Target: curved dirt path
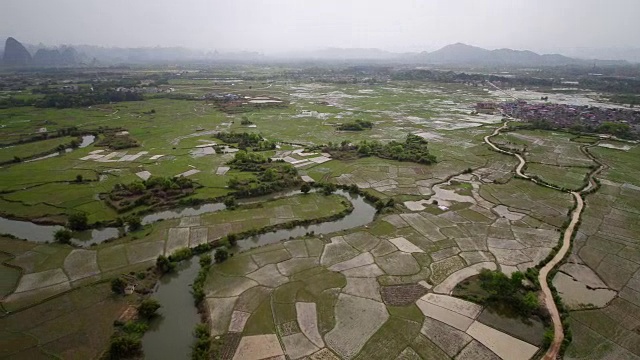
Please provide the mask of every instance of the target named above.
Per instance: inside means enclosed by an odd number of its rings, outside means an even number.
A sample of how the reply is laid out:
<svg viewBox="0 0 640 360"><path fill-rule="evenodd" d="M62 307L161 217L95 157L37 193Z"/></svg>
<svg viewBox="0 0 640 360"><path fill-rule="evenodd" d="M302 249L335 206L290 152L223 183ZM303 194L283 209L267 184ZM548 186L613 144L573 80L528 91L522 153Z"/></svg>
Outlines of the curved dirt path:
<svg viewBox="0 0 640 360"><path fill-rule="evenodd" d="M571 192L576 202L576 206L571 215L571 220L563 235L561 247L553 259L549 262L540 270L538 279L543 293L543 301L551 316L554 329L554 339L543 358L545 360L557 359L564 337L564 333L560 315L547 282L547 278L550 271L558 264L562 261L570 247L572 235L579 220L584 206L584 202L581 194L592 189L596 184L593 176L602 170L603 165L597 162L600 166L596 170L589 174L589 179L588 183L583 189L578 192ZM491 137L498 135L504 129L508 126L508 121L505 121L502 127L496 128L492 134L484 137L484 141L492 148L501 153L517 157L520 162L516 168L516 174L537 184L559 190L558 188L544 184L540 184L534 179L529 177L522 173L522 170L526 164L525 159L518 154L506 151L499 148L491 142Z"/></svg>
<svg viewBox="0 0 640 360"><path fill-rule="evenodd" d="M546 353L543 359L547 360L556 359L564 338L563 328L559 312L553 299L550 288L547 283L547 278L550 271L559 263L560 263L569 249L573 233L578 222L584 206L584 202L582 196L577 192L571 192L576 202L576 207L572 214L570 223L564 233L562 246L554 258L543 267L539 273L539 281L544 295L543 300L551 316L554 328L554 338L552 343Z"/></svg>

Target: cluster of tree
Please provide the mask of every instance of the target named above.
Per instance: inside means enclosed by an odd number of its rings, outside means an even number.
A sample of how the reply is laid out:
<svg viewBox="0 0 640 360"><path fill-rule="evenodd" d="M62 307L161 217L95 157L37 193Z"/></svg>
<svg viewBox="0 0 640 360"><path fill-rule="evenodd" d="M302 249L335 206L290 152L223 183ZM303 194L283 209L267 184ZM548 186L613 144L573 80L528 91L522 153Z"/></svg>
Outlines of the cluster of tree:
<svg viewBox="0 0 640 360"><path fill-rule="evenodd" d="M122 92L111 89L96 91L86 91L75 93L59 93L48 94L41 98L35 98L31 105L41 108L59 108L57 109L80 107L86 107L99 104L106 104L118 102L133 101L143 101L144 98L142 94L134 92Z"/></svg>
<svg viewBox="0 0 640 360"><path fill-rule="evenodd" d="M36 97L22 97L18 98L16 97L10 96L6 98L0 98L0 109L6 109L10 108L21 107L31 106L34 104Z"/></svg>
<svg viewBox="0 0 640 360"><path fill-rule="evenodd" d="M630 139L634 137L634 135L631 130L631 128L628 124L622 123L609 122L605 122L596 128L596 132L598 133L611 134L616 136L620 138L625 138Z"/></svg>
<svg viewBox="0 0 640 360"><path fill-rule="evenodd" d="M114 150L118 150L132 148L140 146L136 139L127 134L106 133L102 139L95 144L95 146L106 147Z"/></svg>
<svg viewBox="0 0 640 360"><path fill-rule="evenodd" d="M373 124L371 121L367 121L358 119L354 122L345 123L338 126L338 130L345 131L362 131L364 130L373 128Z"/></svg>
<svg viewBox="0 0 640 360"><path fill-rule="evenodd" d="M229 144L237 144L238 148L242 150L249 149L255 151L261 151L274 150L276 147L276 143L272 141L265 140L260 134L250 133L234 133L220 132L215 135L216 138L221 140Z"/></svg>
<svg viewBox="0 0 640 360"><path fill-rule="evenodd" d="M246 126L251 125L253 124L252 120L251 122L247 116L242 116L241 125L245 125Z"/></svg>
<svg viewBox="0 0 640 360"><path fill-rule="evenodd" d="M129 195L140 195L147 191L160 190L165 191L187 189L193 188L195 183L191 179L184 177L159 177L153 176L146 180L135 181L127 184L118 183L114 185L112 192L116 192L126 196Z"/></svg>
<svg viewBox="0 0 640 360"><path fill-rule="evenodd" d="M192 352L191 356L192 360L207 360L211 359L211 334L209 330L208 324L204 323L199 323L196 327L194 331L194 335L195 339L194 344L192 348Z"/></svg>
<svg viewBox="0 0 640 360"><path fill-rule="evenodd" d="M253 172L257 175L253 178L239 179L235 177L230 178L228 182L228 186L235 191L236 196L243 197L262 195L299 186L301 181L298 175L296 168L289 164L282 161L274 161L257 153L252 152L238 151L235 156L228 164L233 168L242 171Z"/></svg>
<svg viewBox="0 0 640 360"><path fill-rule="evenodd" d="M525 285L525 275L519 271L512 273L510 277L499 271L492 271L484 268L480 273L479 278L481 288L489 294L484 301L487 305L511 309L514 313L524 317L528 317L539 312L540 306L535 287Z"/></svg>
<svg viewBox="0 0 640 360"><path fill-rule="evenodd" d="M632 107L636 105L640 105L640 95L630 94L617 94L619 95L614 95L609 98L610 101L621 104L627 104L631 106Z"/></svg>
<svg viewBox="0 0 640 360"><path fill-rule="evenodd" d="M129 210L139 206L160 204L180 198L192 193L197 184L190 179L185 177L151 177L145 181L135 181L128 184L116 183L107 197L108 203L117 210L121 212Z"/></svg>
<svg viewBox="0 0 640 360"><path fill-rule="evenodd" d="M429 152L427 141L421 137L409 133L404 143L393 141L386 144L376 141L370 141L364 140L357 144L351 144L347 141L344 141L340 144L334 144L330 142L323 150L330 153L336 158L342 158L355 155L359 157L376 156L381 158L402 161L409 161L422 164L431 164L436 162L436 157Z"/></svg>
<svg viewBox="0 0 640 360"><path fill-rule="evenodd" d="M609 122L604 122L597 126L578 124L573 125L567 129L572 132L602 134L610 134L623 139L633 139L639 137L633 130L631 126L625 123ZM548 120L540 119L538 120L534 120L528 123L529 128L544 130L563 130ZM508 129L512 131L516 129Z"/></svg>
<svg viewBox="0 0 640 360"><path fill-rule="evenodd" d="M122 359L138 357L142 354L142 337L149 327L149 321L158 315L157 312L161 306L157 300L153 299L144 299L137 307L139 318L135 321L130 321L126 323L116 322L116 331L112 336L110 340L108 358L113 359Z"/></svg>

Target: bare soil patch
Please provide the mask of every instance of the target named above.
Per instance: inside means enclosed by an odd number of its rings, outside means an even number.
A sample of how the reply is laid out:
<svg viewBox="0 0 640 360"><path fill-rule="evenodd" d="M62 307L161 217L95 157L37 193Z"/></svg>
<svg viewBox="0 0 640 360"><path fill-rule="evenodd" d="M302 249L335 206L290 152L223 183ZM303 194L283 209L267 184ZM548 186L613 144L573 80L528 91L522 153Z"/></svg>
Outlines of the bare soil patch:
<svg viewBox="0 0 640 360"><path fill-rule="evenodd" d="M418 273L421 268L413 256L409 254L398 251L388 255L377 258L376 262L385 273L389 275L410 275Z"/></svg>
<svg viewBox="0 0 640 360"><path fill-rule="evenodd" d="M324 342L319 332L318 327L316 304L315 303L297 302L296 307L297 318L298 324L303 334L318 347L324 347Z"/></svg>
<svg viewBox="0 0 640 360"><path fill-rule="evenodd" d="M100 270L97 263L97 252L90 250L75 249L64 259L64 269L71 281L88 277L94 275L99 274Z"/></svg>
<svg viewBox="0 0 640 360"><path fill-rule="evenodd" d="M468 343L472 341L472 337L465 333L440 321L427 317L424 321L423 325L421 329L421 333L434 343L452 358L461 351Z"/></svg>
<svg viewBox="0 0 640 360"><path fill-rule="evenodd" d="M282 337L282 341L285 348L286 354L292 359L298 359L310 355L319 350L319 348L312 343L304 334L300 333Z"/></svg>
<svg viewBox="0 0 640 360"><path fill-rule="evenodd" d="M221 335L227 332L232 316L233 310L237 297L231 297L227 298L207 298L206 300L209 311L211 326L211 335L214 336Z"/></svg>
<svg viewBox="0 0 640 360"><path fill-rule="evenodd" d="M68 283L69 280L63 271L63 270L58 268L41 272L23 275L20 280L14 293L20 293L64 283Z"/></svg>
<svg viewBox="0 0 640 360"><path fill-rule="evenodd" d="M345 359L350 359L356 356L371 336L382 326L389 316L385 306L381 303L376 301L344 294L340 294L335 309L336 326L326 334L325 339L327 345L335 351L340 356Z"/></svg>
<svg viewBox="0 0 640 360"><path fill-rule="evenodd" d="M277 356L285 355L280 345L280 342L275 334L262 335L246 336L241 339L233 359L242 360L259 360Z"/></svg>

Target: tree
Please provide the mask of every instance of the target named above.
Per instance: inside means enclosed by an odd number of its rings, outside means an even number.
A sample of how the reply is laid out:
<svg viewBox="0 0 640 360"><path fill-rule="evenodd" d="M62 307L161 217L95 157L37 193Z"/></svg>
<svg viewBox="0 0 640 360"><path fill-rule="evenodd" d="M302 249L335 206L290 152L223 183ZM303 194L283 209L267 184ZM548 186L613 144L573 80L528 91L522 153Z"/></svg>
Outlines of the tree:
<svg viewBox="0 0 640 360"><path fill-rule="evenodd" d="M81 174L77 174L79 175L76 175L76 177L75 181L78 183L82 183L83 181L83 176Z"/></svg>
<svg viewBox="0 0 640 360"><path fill-rule="evenodd" d="M131 215L126 218L127 225L129 226L129 231L134 231L139 230L142 226L141 218L139 216Z"/></svg>
<svg viewBox="0 0 640 360"><path fill-rule="evenodd" d="M111 280L111 289L113 293L118 294L123 294L125 289L127 285L126 281L119 277L118 277Z"/></svg>
<svg viewBox="0 0 640 360"><path fill-rule="evenodd" d="M230 246L232 247L236 246L237 242L238 239L236 234L230 234L228 235L227 236L227 240Z"/></svg>
<svg viewBox="0 0 640 360"><path fill-rule="evenodd" d="M229 254L228 253L227 249L224 247L220 247L222 248L217 249L214 255L214 256L216 263L221 263L225 261L228 257Z"/></svg>
<svg viewBox="0 0 640 360"><path fill-rule="evenodd" d="M129 335L123 336L114 336L111 338L109 350L109 355L111 359L121 359L133 357L140 354L142 349L141 342L139 338Z"/></svg>
<svg viewBox="0 0 640 360"><path fill-rule="evenodd" d="M232 196L227 196L224 201L224 205L228 208L234 208L236 205L236 201L234 197Z"/></svg>
<svg viewBox="0 0 640 360"><path fill-rule="evenodd" d="M302 193L307 194L311 190L311 186L307 183L303 183L300 189Z"/></svg>
<svg viewBox="0 0 640 360"><path fill-rule="evenodd" d="M157 311L161 306L157 300L153 299L144 299L138 307L138 313L141 317L146 319L150 319L157 315Z"/></svg>
<svg viewBox="0 0 640 360"><path fill-rule="evenodd" d="M332 183L325 183L322 185L323 193L323 194L328 195L329 195L336 191L336 185Z"/></svg>
<svg viewBox="0 0 640 360"><path fill-rule="evenodd" d="M211 265L212 264L212 260L211 255L207 254L200 256L199 263L202 268L205 268Z"/></svg>
<svg viewBox="0 0 640 360"><path fill-rule="evenodd" d="M156 261L156 267L162 274L172 272L175 268L175 263L171 262L168 257L167 257L163 255L159 255Z"/></svg>
<svg viewBox="0 0 640 360"><path fill-rule="evenodd" d="M62 228L64 229L62 229L57 230L54 234L54 240L57 242L65 244L69 244L71 241L72 236L72 232L70 230Z"/></svg>
<svg viewBox="0 0 640 360"><path fill-rule="evenodd" d="M86 214L84 213L73 213L75 214L71 214L68 218L68 227L73 230L83 230L87 229L88 225L88 218Z"/></svg>

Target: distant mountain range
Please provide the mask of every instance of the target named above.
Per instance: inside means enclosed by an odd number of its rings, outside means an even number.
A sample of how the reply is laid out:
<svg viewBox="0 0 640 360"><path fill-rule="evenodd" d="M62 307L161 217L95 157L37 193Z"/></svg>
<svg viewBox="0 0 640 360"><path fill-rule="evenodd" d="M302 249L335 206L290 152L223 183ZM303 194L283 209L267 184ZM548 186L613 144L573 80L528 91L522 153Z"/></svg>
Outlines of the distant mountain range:
<svg viewBox="0 0 640 360"><path fill-rule="evenodd" d="M424 52L416 56L417 63L423 62L431 64L468 65L518 66L550 66L573 65L589 64L595 62L592 60L585 60L572 58L557 54L545 54L541 55L531 51L526 51L506 49L489 50L460 43L448 45L436 51L430 53ZM625 63L622 61L609 61L595 60L601 63L605 62L610 63Z"/></svg>
<svg viewBox="0 0 640 360"><path fill-rule="evenodd" d="M9 67L52 67L125 64L231 61L242 61L259 62L297 60L324 61L359 61L424 65L474 66L536 67L574 65L620 65L628 63L622 60L591 60L574 58L556 54L545 54L541 55L531 51L505 49L489 50L460 43L448 45L434 52L408 53L395 53L373 48L368 49L356 48L330 48L314 51L284 53L278 55L266 56L256 52L243 52L227 53L198 51L180 47L126 48L112 48L82 45L78 46L64 46L49 48L42 45L23 45L12 37L6 39L4 51L0 55L2 65Z"/></svg>

